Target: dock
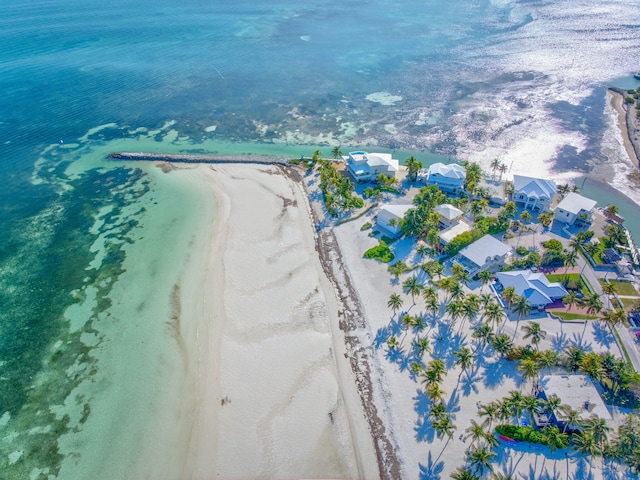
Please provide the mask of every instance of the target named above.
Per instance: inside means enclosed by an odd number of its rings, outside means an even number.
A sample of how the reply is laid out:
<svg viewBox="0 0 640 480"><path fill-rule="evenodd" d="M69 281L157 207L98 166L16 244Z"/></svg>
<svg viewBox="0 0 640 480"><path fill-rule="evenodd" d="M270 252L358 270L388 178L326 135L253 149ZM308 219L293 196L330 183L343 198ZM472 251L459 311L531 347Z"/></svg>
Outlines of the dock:
<svg viewBox="0 0 640 480"><path fill-rule="evenodd" d="M251 156L253 155L239 156L211 155L207 154L164 154L141 152L115 152L108 155L108 158L116 160L137 161L157 161L173 163L197 163L218 164L241 163L251 164L284 165L290 165L290 159L267 156Z"/></svg>

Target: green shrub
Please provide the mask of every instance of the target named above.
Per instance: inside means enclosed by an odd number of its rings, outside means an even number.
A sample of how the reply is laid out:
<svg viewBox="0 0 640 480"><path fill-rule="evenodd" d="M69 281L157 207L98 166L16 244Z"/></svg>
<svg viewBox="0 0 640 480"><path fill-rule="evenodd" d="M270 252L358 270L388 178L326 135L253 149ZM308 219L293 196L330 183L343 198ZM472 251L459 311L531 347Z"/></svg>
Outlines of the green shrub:
<svg viewBox="0 0 640 480"><path fill-rule="evenodd" d="M371 248L364 253L364 257L370 259L375 259L385 263L391 262L394 258L393 254L387 245L384 241L380 241L379 245Z"/></svg>
<svg viewBox="0 0 640 480"><path fill-rule="evenodd" d="M473 229L473 230L457 235L446 247L446 253L451 256L452 256L459 252L460 250L469 245L483 236L484 236L484 232L480 229Z"/></svg>
<svg viewBox="0 0 640 480"><path fill-rule="evenodd" d="M518 246L516 249L516 253L521 256L523 256L528 255L529 251L527 247L523 246Z"/></svg>
<svg viewBox="0 0 640 480"><path fill-rule="evenodd" d="M367 222L363 224L360 229L362 231L370 229L373 225L371 224L373 223Z"/></svg>

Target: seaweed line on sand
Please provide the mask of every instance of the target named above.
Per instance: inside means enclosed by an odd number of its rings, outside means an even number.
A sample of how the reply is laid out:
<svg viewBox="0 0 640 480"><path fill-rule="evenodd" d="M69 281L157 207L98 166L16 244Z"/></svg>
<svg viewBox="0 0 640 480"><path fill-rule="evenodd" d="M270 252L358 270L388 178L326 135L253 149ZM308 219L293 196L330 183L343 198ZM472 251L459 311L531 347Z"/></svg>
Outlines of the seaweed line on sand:
<svg viewBox="0 0 640 480"><path fill-rule="evenodd" d="M393 446L385 431L385 427L378 414L378 410L374 401L370 367L370 352L353 332L366 326L362 305L358 294L353 286L346 267L343 262L338 242L331 228L317 228L321 224L320 213L310 205L310 212L314 226L316 226L315 247L326 276L334 287L340 307L339 314L339 325L344 334L349 360L356 379L357 387L373 439L381 479L391 479L400 478L401 474L400 465ZM312 198L310 188L305 181L302 169L294 167L285 168L278 166L281 172L302 186L310 202Z"/></svg>

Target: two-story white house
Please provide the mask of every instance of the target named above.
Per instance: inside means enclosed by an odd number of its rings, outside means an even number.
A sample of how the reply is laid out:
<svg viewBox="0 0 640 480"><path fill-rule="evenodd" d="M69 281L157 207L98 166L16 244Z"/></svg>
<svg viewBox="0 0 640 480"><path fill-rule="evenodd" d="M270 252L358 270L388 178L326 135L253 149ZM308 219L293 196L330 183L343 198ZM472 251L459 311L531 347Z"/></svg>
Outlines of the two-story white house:
<svg viewBox="0 0 640 480"><path fill-rule="evenodd" d="M555 212L554 219L565 224L575 226L579 226L591 223L591 216L597 202L574 192L570 192L566 196L556 207Z"/></svg>
<svg viewBox="0 0 640 480"><path fill-rule="evenodd" d="M399 171L399 160L393 159L391 154L383 153L370 153L362 151L356 152L350 152L348 156L343 156L346 165L349 173L356 182L367 182L375 180L381 174L391 178Z"/></svg>
<svg viewBox="0 0 640 480"><path fill-rule="evenodd" d="M545 212L549 210L553 198L557 192L557 188L554 181L518 175L514 175L513 184L514 189L513 200L517 206L532 212Z"/></svg>
<svg viewBox="0 0 640 480"><path fill-rule="evenodd" d="M417 176L421 180L427 185L434 185L444 192L457 195L463 192L466 175L466 169L458 164L450 164L446 165L439 162L430 166L428 170L422 169Z"/></svg>
<svg viewBox="0 0 640 480"><path fill-rule="evenodd" d="M409 204L404 204L400 205L392 204L381 206L376 218L376 223L378 227L395 236L399 236L401 233L400 223L407 211L416 206Z"/></svg>

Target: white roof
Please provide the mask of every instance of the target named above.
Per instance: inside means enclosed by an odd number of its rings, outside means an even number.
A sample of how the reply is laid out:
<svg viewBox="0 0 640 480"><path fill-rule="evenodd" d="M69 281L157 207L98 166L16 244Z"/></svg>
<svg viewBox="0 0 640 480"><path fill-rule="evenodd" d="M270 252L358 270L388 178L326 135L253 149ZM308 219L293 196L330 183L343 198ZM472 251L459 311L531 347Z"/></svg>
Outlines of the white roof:
<svg viewBox="0 0 640 480"><path fill-rule="evenodd" d="M398 204L391 204L389 205L385 205L381 207L380 211L383 212L383 211L387 212L392 216L400 218L404 217L405 213L410 209L416 207L411 204L406 204L402 205Z"/></svg>
<svg viewBox="0 0 640 480"><path fill-rule="evenodd" d="M463 213L461 210L450 204L443 204L436 206L433 210L441 216L449 221L450 221L461 216Z"/></svg>
<svg viewBox="0 0 640 480"><path fill-rule="evenodd" d="M459 253L466 258L478 266L481 267L493 258L497 256L500 257L507 254L511 251L511 247L503 243L490 235L485 235L476 241L461 250Z"/></svg>
<svg viewBox="0 0 640 480"><path fill-rule="evenodd" d="M453 179L465 179L466 175L466 171L465 168L458 164L450 164L446 165L439 162L435 163L429 167L429 175L441 175L441 176Z"/></svg>
<svg viewBox="0 0 640 480"><path fill-rule="evenodd" d="M367 166L372 167L383 165L387 167L387 169L395 172L399 171L399 161L392 158L392 154L384 153L370 153L362 151L350 152L348 156L343 156L343 160L349 163L349 158L358 164L366 162Z"/></svg>
<svg viewBox="0 0 640 480"><path fill-rule="evenodd" d="M566 196L557 206L557 209L561 209L568 212L578 215L583 210L589 212L594 208L597 202L588 198L573 192L569 192Z"/></svg>
<svg viewBox="0 0 640 480"><path fill-rule="evenodd" d="M543 273L534 273L530 270L518 270L516 271L500 272L496 274L498 280L505 288L509 287L513 287L516 294L527 298L532 305L537 306L549 304L554 300L564 297L567 293L566 289L559 283L551 283Z"/></svg>
<svg viewBox="0 0 640 480"><path fill-rule="evenodd" d="M457 236L468 231L470 231L474 228L465 221L460 221L455 224L441 231L438 236L442 240L445 245L449 243Z"/></svg>
<svg viewBox="0 0 640 480"><path fill-rule="evenodd" d="M608 420L612 418L606 406L592 381L588 376L582 375L549 375L542 377L540 384L548 399L552 395L557 395L560 399L563 405L568 405L574 410L581 412L581 418L587 419L594 414L603 419ZM559 419L563 419L563 415L559 412L555 414Z"/></svg>
<svg viewBox="0 0 640 480"><path fill-rule="evenodd" d="M525 194L530 198L548 198L550 199L556 194L557 190L556 185L554 181L518 175L514 175L513 185L516 192L521 192Z"/></svg>

